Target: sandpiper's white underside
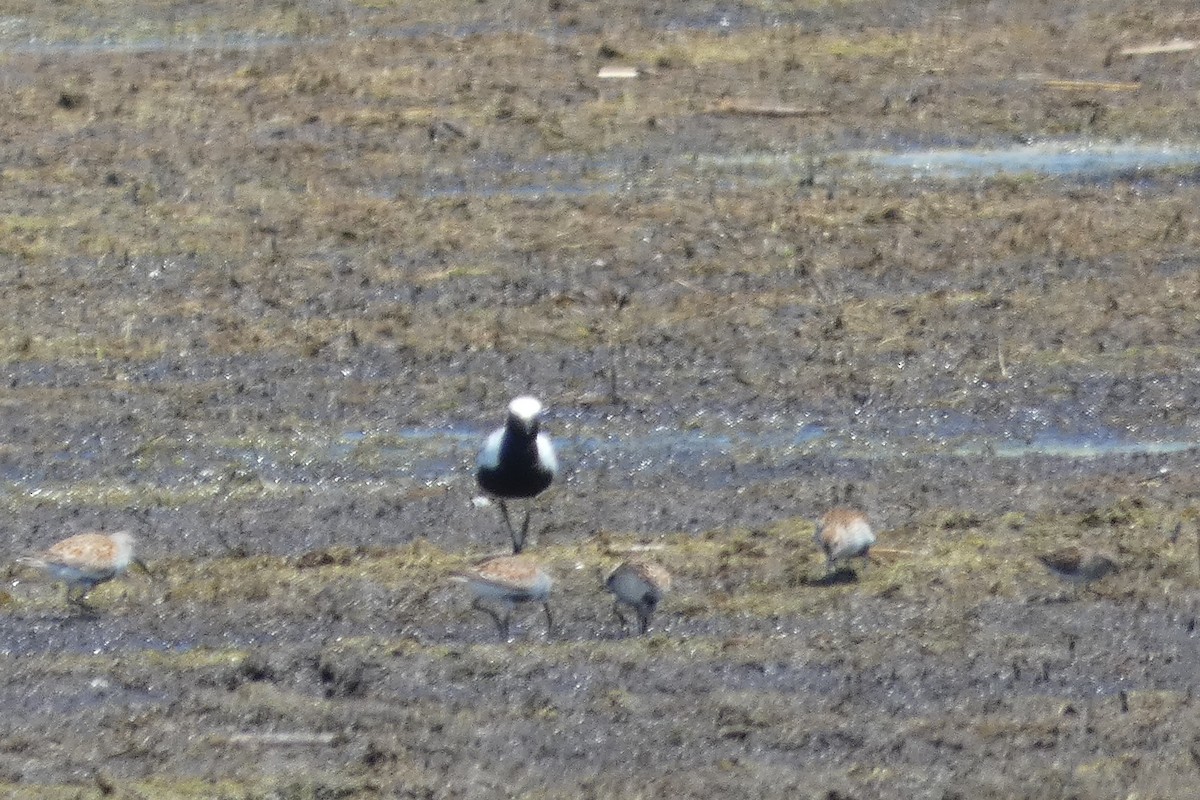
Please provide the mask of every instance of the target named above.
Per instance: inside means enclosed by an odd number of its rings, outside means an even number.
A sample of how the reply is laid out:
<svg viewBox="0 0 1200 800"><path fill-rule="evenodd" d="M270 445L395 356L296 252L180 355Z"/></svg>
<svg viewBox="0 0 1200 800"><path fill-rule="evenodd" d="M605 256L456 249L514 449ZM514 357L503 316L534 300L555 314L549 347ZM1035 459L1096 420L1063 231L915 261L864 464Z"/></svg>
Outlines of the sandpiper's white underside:
<svg viewBox="0 0 1200 800"><path fill-rule="evenodd" d="M828 557L832 560L858 555L875 543L876 538L868 522L860 519L845 525L839 530L837 535L830 544Z"/></svg>
<svg viewBox="0 0 1200 800"><path fill-rule="evenodd" d="M539 573L536 578L526 586L519 586L491 581L475 576L467 577L466 581L472 593L481 600L511 603L526 601L545 602L549 597L553 581L546 573Z"/></svg>

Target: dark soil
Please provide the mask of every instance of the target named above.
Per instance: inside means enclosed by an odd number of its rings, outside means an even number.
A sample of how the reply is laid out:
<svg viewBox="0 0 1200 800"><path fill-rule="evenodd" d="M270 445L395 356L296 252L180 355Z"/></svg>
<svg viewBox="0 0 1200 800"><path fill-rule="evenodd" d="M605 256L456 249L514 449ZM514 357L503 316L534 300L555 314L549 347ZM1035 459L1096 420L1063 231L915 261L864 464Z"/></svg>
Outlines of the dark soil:
<svg viewBox="0 0 1200 800"><path fill-rule="evenodd" d="M1005 173L962 180L892 178L861 166L856 151L1054 141L1200 141L1200 63L1193 52L1124 56L1122 47L1200 38L1192 2L700 3L87 3L71 1L11 8L0 22L0 154L0 479L12 560L0 606L0 794L15 797L602 797L1193 798L1200 778L1198 484L1200 337L1200 188L1193 168L1135 170L1095 179ZM511 397L527 391L544 400L566 473L534 509L535 553L555 575L556 633L548 640L533 608L504 645L449 575L507 542L496 509L476 504L471 459ZM94 616L70 614L56 590L14 563L16 556L87 528L134 530L155 577L131 575L93 591ZM846 579L826 580L809 521L849 482L881 531L876 561ZM677 578L647 638L622 638L601 585L605 571L642 544ZM1084 590L1055 583L1033 555L1076 541L1115 552L1122 571ZM636 79L599 79L603 66L636 66Z"/></svg>

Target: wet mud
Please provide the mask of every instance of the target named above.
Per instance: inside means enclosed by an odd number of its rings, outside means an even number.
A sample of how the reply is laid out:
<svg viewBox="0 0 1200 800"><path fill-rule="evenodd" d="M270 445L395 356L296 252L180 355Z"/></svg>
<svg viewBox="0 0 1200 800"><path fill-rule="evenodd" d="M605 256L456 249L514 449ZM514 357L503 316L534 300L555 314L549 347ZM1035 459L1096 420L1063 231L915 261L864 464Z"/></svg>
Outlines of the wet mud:
<svg viewBox="0 0 1200 800"><path fill-rule="evenodd" d="M0 796L289 798L561 796L1016 798L1192 797L1200 774L1198 452L1200 186L1195 182L1200 65L1187 48L1147 54L1130 48L1200 38L1190 3L1036 3L588 4L227 3L28 6L0 19L0 153L0 485L8 547L0 620ZM507 644L449 575L508 543L496 508L477 502L471 462L513 395L540 396L565 470L534 508L532 548L555 578L553 636L536 608L518 614ZM17 556L88 528L133 530L152 569L96 588L93 615L71 613L58 589L16 564ZM880 533L873 562L830 577L812 539L812 521L848 483ZM676 577L646 637L623 637L602 577L631 552L655 557ZM1085 588L1058 583L1034 556L1072 542L1114 552L1122 570ZM928 168L930 153L970 167Z"/></svg>

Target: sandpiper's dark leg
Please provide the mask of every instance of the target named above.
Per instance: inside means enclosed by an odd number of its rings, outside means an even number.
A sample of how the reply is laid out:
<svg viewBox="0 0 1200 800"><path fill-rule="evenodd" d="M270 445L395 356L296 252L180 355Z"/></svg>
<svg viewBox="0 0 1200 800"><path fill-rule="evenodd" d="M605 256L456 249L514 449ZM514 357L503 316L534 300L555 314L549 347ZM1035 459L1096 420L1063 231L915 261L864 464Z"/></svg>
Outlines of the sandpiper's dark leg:
<svg viewBox="0 0 1200 800"><path fill-rule="evenodd" d="M96 609L85 601L86 594L94 587L85 585L74 585L68 584L67 587L66 597L69 607L86 616L92 616L97 613Z"/></svg>
<svg viewBox="0 0 1200 800"><path fill-rule="evenodd" d="M512 607L510 606L505 609L505 613L501 616L500 634L502 642L508 642L510 638L510 622L512 611Z"/></svg>
<svg viewBox="0 0 1200 800"><path fill-rule="evenodd" d="M652 610L645 605L639 605L637 608L639 623L639 635L645 635L649 629Z"/></svg>
<svg viewBox="0 0 1200 800"><path fill-rule="evenodd" d="M508 615L502 616L489 606L483 604L481 598L476 598L472 604L472 608L483 612L491 616L503 641L507 641L508 635Z"/></svg>
<svg viewBox="0 0 1200 800"><path fill-rule="evenodd" d="M613 614L618 620L621 626L621 631L623 636L628 634L628 622L622 611L622 601L618 599L614 603L613 610Z"/></svg>
<svg viewBox="0 0 1200 800"><path fill-rule="evenodd" d="M550 608L550 604L547 602L542 604L546 619L546 633L548 640L553 634L554 630L552 613Z"/></svg>

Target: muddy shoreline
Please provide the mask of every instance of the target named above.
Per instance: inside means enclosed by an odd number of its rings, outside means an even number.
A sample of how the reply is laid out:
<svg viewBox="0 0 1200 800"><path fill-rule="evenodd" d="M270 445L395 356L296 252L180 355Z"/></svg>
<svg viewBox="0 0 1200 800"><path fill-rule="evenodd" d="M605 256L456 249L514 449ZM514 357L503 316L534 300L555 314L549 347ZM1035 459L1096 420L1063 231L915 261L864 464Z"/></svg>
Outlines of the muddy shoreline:
<svg viewBox="0 0 1200 800"><path fill-rule="evenodd" d="M1195 706L1200 577L1196 499L1199 249L1200 64L1186 50L1128 54L1127 48L1200 38L1188 3L811 4L784 11L770 5L584 4L132 4L100 9L69 1L0 18L0 74L8 105L0 120L0 487L10 556L0 603L0 794L11 797L298 798L541 796L1025 798L1191 797L1200 760ZM555 577L556 636L547 641L537 615L521 616L507 645L447 577L472 558L506 547L495 509L474 503L474 451L512 396L532 391L544 400L566 469L535 510L534 550ZM59 592L13 562L67 533L130 528L155 571L98 587L92 619L68 614ZM880 530L879 559L849 580L824 586L811 525L833 486L851 482ZM677 580L647 638L622 638L600 586L606 569L646 545ZM1082 592L1054 582L1033 556L1070 542L1113 550L1123 569ZM936 172L871 162L936 149L996 169ZM638 71L634 79L599 78L604 66Z"/></svg>

